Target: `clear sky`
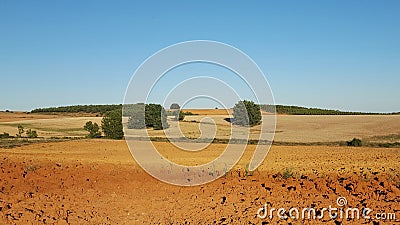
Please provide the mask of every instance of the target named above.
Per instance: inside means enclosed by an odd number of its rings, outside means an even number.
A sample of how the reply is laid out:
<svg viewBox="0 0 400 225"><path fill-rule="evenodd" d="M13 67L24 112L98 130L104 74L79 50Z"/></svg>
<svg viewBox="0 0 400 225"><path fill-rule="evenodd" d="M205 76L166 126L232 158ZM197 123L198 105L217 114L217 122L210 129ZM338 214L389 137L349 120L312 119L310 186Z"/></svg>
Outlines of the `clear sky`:
<svg viewBox="0 0 400 225"><path fill-rule="evenodd" d="M249 1L143 1L139 2L129 1L13 1L1 0L0 8L0 110L29 110L40 107L81 104L99 104L122 103L126 87L136 68L147 58L160 49L182 41L203 39L223 42L241 49L257 63L265 74L272 88L276 103L356 111L374 111L379 112L400 111L400 1Z"/></svg>

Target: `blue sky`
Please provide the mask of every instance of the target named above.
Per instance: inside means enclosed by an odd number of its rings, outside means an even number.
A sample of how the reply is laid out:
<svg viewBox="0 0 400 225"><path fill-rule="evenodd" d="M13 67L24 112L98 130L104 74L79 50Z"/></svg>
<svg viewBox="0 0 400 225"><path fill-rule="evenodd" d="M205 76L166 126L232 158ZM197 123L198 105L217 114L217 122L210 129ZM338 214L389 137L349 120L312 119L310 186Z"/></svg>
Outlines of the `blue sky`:
<svg viewBox="0 0 400 225"><path fill-rule="evenodd" d="M158 50L181 41L204 39L227 43L240 49L252 58L260 67L269 81L277 104L284 104L337 109L353 111L374 111L379 112L400 111L400 16L400 1L281 1L238 2L224 1L145 1L141 2L127 1L4 1L0 3L0 110L29 110L40 107L80 104L99 104L122 103L125 91L131 76L142 62Z"/></svg>

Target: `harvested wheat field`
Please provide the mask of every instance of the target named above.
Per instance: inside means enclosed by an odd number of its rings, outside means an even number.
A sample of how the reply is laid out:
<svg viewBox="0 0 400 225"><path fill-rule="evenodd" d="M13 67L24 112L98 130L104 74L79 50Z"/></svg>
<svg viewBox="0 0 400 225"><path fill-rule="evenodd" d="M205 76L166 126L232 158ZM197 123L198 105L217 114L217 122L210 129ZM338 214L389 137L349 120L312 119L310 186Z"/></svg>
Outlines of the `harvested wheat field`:
<svg viewBox="0 0 400 225"><path fill-rule="evenodd" d="M326 115L328 116L309 115L305 116L285 115L278 115L276 119L276 131L274 140L278 142L298 142L302 143L347 141L353 138L360 138L367 141L382 142L400 142L400 115L366 115L346 116ZM32 129L37 130L39 136L47 138L52 137L84 137L87 132L82 128L87 121L92 121L101 124L102 117L97 117L92 114L54 114L56 115L42 114L10 113L0 112L0 133L6 132L13 136L18 132L17 125L23 125L25 129ZM232 125L229 121L229 115L224 113L225 109L200 109L189 111L200 115L194 115L186 116L182 122L168 121L171 127L179 127L182 132L186 137L193 138L197 138L201 136L200 124L204 126L205 131L214 129L214 123L216 126L216 138L223 139L230 138ZM251 127L250 139L259 139L260 131L260 126ZM147 130L150 136L157 137L165 137L164 130L151 130ZM212 123L202 123L204 117L214 122ZM270 115L263 115L264 121ZM247 130L237 126L236 129Z"/></svg>
<svg viewBox="0 0 400 225"><path fill-rule="evenodd" d="M300 115L278 115L276 118L276 130L274 140L278 142L295 142L302 143L347 141L354 138L358 138L369 141L383 142L387 141L394 142L400 142L400 115L358 115L354 116L344 115L308 115L304 116ZM188 137L197 138L201 135L200 124L204 125L204 130L211 130L216 123L216 137L221 139L228 138L231 134L231 123L227 121L230 117L227 115L204 114L200 115L186 116L183 122L168 121L172 127L179 126L183 134ZM261 131L261 126L255 126L251 128L250 139L258 139ZM160 130L149 130L149 136L165 137L164 131ZM213 123L204 123L200 122L205 118L213 121ZM263 120L267 120L268 115L263 115ZM245 130L248 128L236 127L236 129L241 129ZM267 133L272 131L265 130Z"/></svg>
<svg viewBox="0 0 400 225"><path fill-rule="evenodd" d="M245 167L255 146L248 146L242 159L234 169L221 178L208 184L194 187L182 187L166 184L155 179L143 171L135 162L124 141L98 140L80 140L54 143L41 143L9 149L0 149L0 218L1 224L245 224L398 224L400 220L400 148L369 148L310 146L273 146L263 164L255 173L246 172ZM348 203L341 208L371 208L370 219L363 218L346 220L344 216L332 219L325 213L323 218L278 218L276 211L273 217L259 218L257 213L261 207L290 209L296 206L299 210L309 207L315 209L317 217L322 214L322 208L331 206L339 208L336 201L340 197L345 197ZM225 148L224 144L213 144L204 151L194 154L184 154L168 142L155 142L154 144L164 156L177 163L190 164L196 161L200 163L214 159ZM379 219L384 214L386 219Z"/></svg>
<svg viewBox="0 0 400 225"><path fill-rule="evenodd" d="M193 114L202 115L223 115L225 116L232 115L233 111L232 109L182 109L183 112L189 112Z"/></svg>
<svg viewBox="0 0 400 225"><path fill-rule="evenodd" d="M91 121L99 123L100 125L102 117L97 117L92 114L85 114L79 113L69 114L65 113L55 114L42 114L10 113L5 113L0 112L0 133L5 132L9 133L11 135L15 135L18 131L18 125L22 125L26 129L30 129L37 130L39 136L47 138L52 137L82 137L86 135L86 133L83 128L84 124L88 121Z"/></svg>
<svg viewBox="0 0 400 225"><path fill-rule="evenodd" d="M79 5L64 1L0 1L0 88L2 95L0 102L0 225L58 224L62 225L133 224L194 224L273 225L331 224L400 225L400 49L400 0L374 1L291 1L256 1L249 3L245 1L157 1L79 1Z"/></svg>

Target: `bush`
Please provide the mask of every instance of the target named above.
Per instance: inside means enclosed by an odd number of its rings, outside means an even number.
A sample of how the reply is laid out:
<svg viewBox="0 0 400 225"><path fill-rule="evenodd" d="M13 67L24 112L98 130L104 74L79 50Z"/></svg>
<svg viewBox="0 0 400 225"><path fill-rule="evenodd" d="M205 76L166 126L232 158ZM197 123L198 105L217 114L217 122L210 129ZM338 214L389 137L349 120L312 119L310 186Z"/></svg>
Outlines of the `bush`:
<svg viewBox="0 0 400 225"><path fill-rule="evenodd" d="M362 141L360 139L354 138L353 139L353 140L347 142L347 145L350 146L357 147L361 147L362 145Z"/></svg>
<svg viewBox="0 0 400 225"><path fill-rule="evenodd" d="M20 138L21 136L22 138L22 134L24 133L24 127L22 125L18 125L18 134L15 135Z"/></svg>
<svg viewBox="0 0 400 225"><path fill-rule="evenodd" d="M182 112L183 114L184 115L190 115L188 116L193 115L197 115L199 114L195 114L189 111Z"/></svg>
<svg viewBox="0 0 400 225"><path fill-rule="evenodd" d="M236 104L235 105L233 109L233 114L234 118L233 119L233 123L238 125L245 126L251 126L258 125L261 121L261 115L260 106L255 104L253 101L249 101L245 100L244 101L240 101Z"/></svg>
<svg viewBox="0 0 400 225"><path fill-rule="evenodd" d="M27 137L30 138L37 138L38 136L36 131L34 130L28 129L26 132Z"/></svg>
<svg viewBox="0 0 400 225"><path fill-rule="evenodd" d="M4 132L3 134L0 134L0 138L10 138L10 137L9 133Z"/></svg>
<svg viewBox="0 0 400 225"><path fill-rule="evenodd" d="M291 168L286 168L282 175L283 178L286 179L293 177L293 172Z"/></svg>
<svg viewBox="0 0 400 225"><path fill-rule="evenodd" d="M83 128L90 133L86 136L89 138L100 138L101 136L101 132L99 131L100 129L97 123L92 123L92 121L88 121L88 123L87 121Z"/></svg>
<svg viewBox="0 0 400 225"><path fill-rule="evenodd" d="M106 113L102 120L102 129L106 138L115 139L122 139L124 135L123 131L122 120L122 111L120 110L115 110Z"/></svg>
<svg viewBox="0 0 400 225"><path fill-rule="evenodd" d="M179 109L178 119L179 121L183 121L185 117L185 114L180 110Z"/></svg>

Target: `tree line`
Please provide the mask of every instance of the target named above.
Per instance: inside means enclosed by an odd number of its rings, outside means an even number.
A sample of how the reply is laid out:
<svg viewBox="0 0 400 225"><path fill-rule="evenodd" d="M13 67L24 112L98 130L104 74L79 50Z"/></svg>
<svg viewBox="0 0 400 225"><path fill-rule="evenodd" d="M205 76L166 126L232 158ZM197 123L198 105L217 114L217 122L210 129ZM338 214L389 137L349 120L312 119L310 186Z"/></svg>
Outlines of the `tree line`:
<svg viewBox="0 0 400 225"><path fill-rule="evenodd" d="M313 108L302 107L298 106L278 105L273 105L261 104L260 107L262 111L273 113L281 114L294 115L389 115L400 114L400 112L390 113L378 113L358 112L351 112L336 110L327 109Z"/></svg>
<svg viewBox="0 0 400 225"><path fill-rule="evenodd" d="M139 129L152 128L156 130L160 130L165 129L169 127L167 120L168 115L172 116L176 120L183 120L184 116L180 109L179 105L175 104L170 108L175 108L168 112L159 104L149 104L139 103L137 104L128 104L124 105L123 109L119 108L115 110L109 111L104 113L104 116L101 122L101 127L97 123L93 123L92 121L88 121L83 128L90 133L86 136L89 138L98 138L102 137L102 133L103 131L105 138L116 139L122 139L124 135L123 130L122 120L122 116L129 117L127 128L130 129ZM100 127L102 131L100 131Z"/></svg>
<svg viewBox="0 0 400 225"><path fill-rule="evenodd" d="M176 121L182 121L186 115L180 110L180 106L176 103L173 103L170 108L167 112L162 105L158 104L150 104L138 103L134 104L124 105L123 116L129 117L127 128L130 129L137 129L152 128L156 130L160 130L165 129L169 127L169 125L167 121L167 117L170 116Z"/></svg>
<svg viewBox="0 0 400 225"><path fill-rule="evenodd" d="M272 113L276 111L277 114L298 115L391 115L400 114L400 112L386 113L377 113L355 112L350 112L337 110L314 108L310 108L297 106L283 105L274 105L276 106L265 104L261 104L259 108L263 111ZM115 110L122 110L122 104L113 104L111 105L83 105L65 106L44 108L40 108L32 110L31 113L99 113L103 115L107 112ZM124 116L128 116L130 113L129 109L129 105L125 105ZM175 103L171 105L170 109L177 109L178 105ZM169 115L170 111L166 114ZM130 105L136 105L135 103Z"/></svg>
<svg viewBox="0 0 400 225"><path fill-rule="evenodd" d="M97 113L104 114L107 112L117 110L122 110L122 104L113 104L109 105L83 105L63 106L57 107L41 108L35 109L30 112L32 113Z"/></svg>
<svg viewBox="0 0 400 225"><path fill-rule="evenodd" d="M378 113L356 112L349 112L337 110L330 109L310 108L298 106L282 105L275 105L275 109L273 105L259 104L261 110L272 113L276 111L277 114L298 115L391 115L400 114L400 112L386 113ZM44 108L40 108L32 110L31 113L90 113L97 113L104 114L107 112L115 110L122 110L122 104L115 104L111 105L81 105L65 106ZM128 116L132 113L129 109L138 104L136 104L124 105L124 116ZM177 109L178 105L175 102L169 109ZM140 104L145 104L143 103L137 103Z"/></svg>

